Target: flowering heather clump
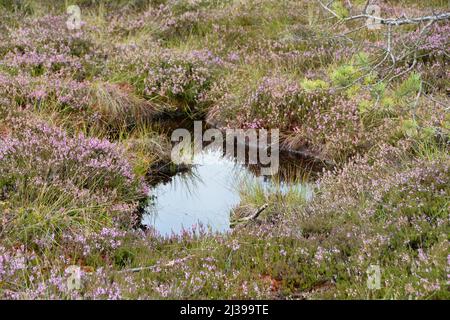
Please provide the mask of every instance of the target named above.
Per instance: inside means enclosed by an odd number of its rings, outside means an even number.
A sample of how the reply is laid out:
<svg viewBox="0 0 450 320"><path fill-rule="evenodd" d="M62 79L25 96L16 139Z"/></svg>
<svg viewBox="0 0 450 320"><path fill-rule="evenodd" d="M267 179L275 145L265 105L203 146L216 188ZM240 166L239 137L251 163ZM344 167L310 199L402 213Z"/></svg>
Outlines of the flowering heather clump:
<svg viewBox="0 0 450 320"><path fill-rule="evenodd" d="M77 60L66 53L59 53L55 51L47 53L30 52L22 53L15 51L6 54L2 61L2 66L8 68L13 71L18 68L34 76L40 75L46 72L58 72L62 69L69 68L73 70L80 69L81 65Z"/></svg>
<svg viewBox="0 0 450 320"><path fill-rule="evenodd" d="M127 81L133 84L137 94L155 102L159 102L160 106L169 110L177 109L179 104L191 107L197 107L207 102L205 96L225 64L223 60L208 50L196 50L181 52L163 48L154 44L149 44L150 48L140 45L132 44L115 48L122 53L113 56L110 67L116 69L117 77L121 79L125 77Z"/></svg>
<svg viewBox="0 0 450 320"><path fill-rule="evenodd" d="M16 76L4 75L0 73L0 95L14 100L8 104L15 104L22 107L34 106L44 109L55 110L71 115L75 121L83 122L92 127L109 128L115 129L135 125L149 120L156 111L156 107L149 102L137 97L128 84L111 84L99 82L93 82L85 80L79 81L52 75L46 76L32 77L26 74L20 74Z"/></svg>
<svg viewBox="0 0 450 320"><path fill-rule="evenodd" d="M351 205L358 209L359 203L348 201L354 196L356 201L359 196L368 203L372 203L373 207L359 213L372 215L374 210L380 205L393 204L398 200L402 206L404 200L407 204L407 199L414 201L427 198L421 197L414 199L421 192L433 194L437 196L441 193L447 193L450 161L447 155L435 160L423 160L407 161L402 166L402 157L406 148L411 149L410 142L405 141L403 148L383 145L372 151L372 156L358 157L350 162L337 172L329 172L322 177L320 181L322 204L325 209L330 212L334 210L351 210ZM386 202L386 197L391 192L404 195ZM414 210L423 211L424 204L416 203ZM388 211L393 212L391 207ZM326 199L327 203L322 203Z"/></svg>
<svg viewBox="0 0 450 320"><path fill-rule="evenodd" d="M368 295L364 273L370 265L380 265L382 272L381 290L373 292L377 298L386 294L393 297L403 296L413 298L424 298L432 296L444 298L448 295L446 288L446 261L448 253L447 231L448 227L448 202L450 198L450 159L448 154L442 154L433 159L405 159L405 151L412 147L404 142L402 147L382 146L374 150L368 155L354 159L340 169L328 172L319 180L316 193L311 202L298 206L294 214L275 203L274 215L281 221L271 227L249 227L251 233L260 238L267 228L273 238L290 237L304 242L300 248L306 256L301 259L305 265L303 270L314 267L323 270L323 278L341 279L331 286L336 286L336 290L330 289L329 297L359 297ZM346 280L352 282L351 288L345 285Z"/></svg>
<svg viewBox="0 0 450 320"><path fill-rule="evenodd" d="M15 103L20 106L36 105L40 106L54 103L59 110L78 111L87 111L90 102L88 96L90 83L87 81L80 81L69 79L65 79L58 76L45 76L33 77L22 73L16 76L4 75L0 74L0 82L5 85L0 90L0 94L14 98Z"/></svg>
<svg viewBox="0 0 450 320"><path fill-rule="evenodd" d="M229 117L223 119L224 125L235 126L239 126L245 128L258 128L262 127L273 128L278 128L283 131L290 130L300 125L307 113L321 105L326 105L332 101L324 91L306 91L295 81L285 76L279 75L280 76L263 77L255 87L251 86L244 89L236 94L225 92L218 102L210 111L209 118L220 117L220 112ZM225 90L222 85L214 88L213 92Z"/></svg>
<svg viewBox="0 0 450 320"><path fill-rule="evenodd" d="M441 57L445 55L448 50L448 44L450 40L450 34L449 36L450 26L447 24L434 24L427 29L423 32L419 29L407 35L409 36L405 39L410 45L417 44L419 52L418 56L422 59L429 59Z"/></svg>
<svg viewBox="0 0 450 320"><path fill-rule="evenodd" d="M22 246L18 248L8 248L0 245L0 298L5 299L78 299L82 298L89 299L120 299L125 288L120 286L116 283L110 281L110 274L105 270L101 268L94 270L90 267L81 267L79 271L75 275L80 277L80 290L74 289L70 286L72 274L66 267L72 263L76 263L71 258L62 256L55 257L51 260L46 257L40 257L37 253ZM136 284L130 279L128 279L127 290L136 289ZM9 284L18 284L13 286Z"/></svg>
<svg viewBox="0 0 450 320"><path fill-rule="evenodd" d="M374 139L381 141L387 139L391 130L392 124L387 120L376 127L371 127L364 124L357 101L341 96L337 96L332 102L315 104L316 108L311 108L307 115L306 115L302 124L295 128L294 132L286 141L287 145L295 147L306 146L326 158L331 159L344 159L361 151L366 150L372 146Z"/></svg>
<svg viewBox="0 0 450 320"><path fill-rule="evenodd" d="M279 128L281 132L288 135L284 143L286 147L293 149L307 149L329 160L344 159L370 147L375 136L379 139L386 139L391 131L392 123L387 120L380 123L370 122L366 124L363 120L361 110L356 98L349 98L333 90L322 84L315 89L305 89L306 85L300 85L295 81L284 76L263 77L255 89L244 90L243 97L233 94L224 93L220 102L210 110L209 118L212 123L216 117L220 119L221 114L227 116L222 120L223 126L239 126L245 128ZM220 87L216 91L224 90Z"/></svg>
<svg viewBox="0 0 450 320"><path fill-rule="evenodd" d="M242 106L246 112L244 116L247 120L243 124L244 127L255 127L250 121L260 118L264 121L263 126L268 127L277 127L283 129L288 124L297 123L300 115L305 112L306 107L302 106L300 99L301 93L298 84L288 79L281 77L266 77L262 79L260 84L252 94Z"/></svg>
<svg viewBox="0 0 450 320"><path fill-rule="evenodd" d="M447 154L436 160L419 159L410 161L401 160L403 150L386 146L374 152L377 156L373 163L366 158L362 158L348 164L336 174L327 174L321 179L320 186L321 192L307 210L316 214L338 218L344 215L353 215L355 221L350 234L362 240L363 247L351 263L362 272L370 262L379 261L383 268L384 263L391 269L393 265L411 267L412 273L403 284L404 295L418 298L445 289L444 276L445 270L442 256L448 249L448 244L445 240L448 226L448 202L450 195L450 166L450 160ZM400 275L386 269L384 279L398 284L402 282ZM430 262L439 267L433 270L426 267ZM391 258L383 257L388 252L395 252ZM426 259L423 252L430 253Z"/></svg>
<svg viewBox="0 0 450 320"><path fill-rule="evenodd" d="M248 119L244 122L244 126L252 126L251 119L261 119L263 126L280 128L282 130L289 129L300 124L305 116L311 108L315 108L322 103L327 103L326 98L323 101L320 93L310 93L303 90L295 81L282 77L266 77L261 80L259 85L244 103L243 107L246 112L243 116Z"/></svg>
<svg viewBox="0 0 450 320"><path fill-rule="evenodd" d="M354 53L355 49L342 43L337 41L326 35L315 34L313 30L305 29L304 25L300 30L294 29L283 38L275 40L268 40L264 41L261 50L258 54L261 60L266 61L271 61L286 68L295 72L301 71L307 74L328 64L333 63L340 63L350 58ZM312 38L311 44L305 47L305 39ZM249 53L248 57L249 61L255 53Z"/></svg>
<svg viewBox="0 0 450 320"><path fill-rule="evenodd" d="M221 59L214 56L210 51L193 51L186 53L176 55L169 51L163 51L156 56L152 57L145 67L146 72L145 87L145 94L150 97L157 96L174 100L184 102L190 105L203 102L203 97L206 93L215 77L217 70L223 63Z"/></svg>
<svg viewBox="0 0 450 320"><path fill-rule="evenodd" d="M124 191L133 185L134 177L128 164L121 154L119 147L109 141L92 138L87 138L82 135L72 138L67 133L38 120L25 120L21 118L10 118L8 125L12 128L19 128L2 141L2 162L11 161L34 163L35 170L40 171L39 177L46 177L51 173L50 179L60 180L69 179L80 184L99 183L97 179L101 177L101 183L96 187L105 188L124 185ZM2 168L3 177L10 175L26 175L28 172L22 172L20 167L10 166ZM119 179L122 183L117 183Z"/></svg>
<svg viewBox="0 0 450 320"><path fill-rule="evenodd" d="M182 37L190 34L199 32L202 25L210 19L209 15L205 12L200 10L191 10L178 15L175 15L171 12L164 16L164 19L161 19L161 26L160 33L163 38Z"/></svg>
<svg viewBox="0 0 450 320"><path fill-rule="evenodd" d="M103 219L99 209L110 212L110 218L114 218L118 223L133 224L133 211L135 211L135 202L142 196L144 191L142 185L132 172L132 169L119 146L106 140L86 137L80 134L72 137L60 129L39 120L22 116L10 116L2 125L6 124L8 129L7 134L0 143L0 165L2 198L18 200L23 197L27 197L28 201L37 201L42 197L48 201L58 203L62 207L53 209L55 215L66 214L74 209L83 211L92 206L100 208L92 211L93 219L97 219L94 215L99 214L98 219ZM82 215L75 219L87 219Z"/></svg>
<svg viewBox="0 0 450 320"><path fill-rule="evenodd" d="M200 30L201 26L207 24L212 18L210 12L203 9L212 4L207 1L175 1L164 4L156 4L141 12L125 14L118 17L112 15L110 24L107 30L113 34L135 34L141 32L147 28L152 27L155 29L156 36L164 40L168 40L172 38L183 37L187 36Z"/></svg>
<svg viewBox="0 0 450 320"><path fill-rule="evenodd" d="M63 15L59 16L47 16L40 18L25 18L19 28L9 28L8 36L6 38L7 42L3 45L7 50L5 56L0 60L0 64L12 70L19 68L30 73L32 75L40 75L46 73L58 73L83 78L94 71L102 61L103 54L100 49L96 48L89 36L89 32L83 29L74 31L67 29L66 24L67 17Z"/></svg>

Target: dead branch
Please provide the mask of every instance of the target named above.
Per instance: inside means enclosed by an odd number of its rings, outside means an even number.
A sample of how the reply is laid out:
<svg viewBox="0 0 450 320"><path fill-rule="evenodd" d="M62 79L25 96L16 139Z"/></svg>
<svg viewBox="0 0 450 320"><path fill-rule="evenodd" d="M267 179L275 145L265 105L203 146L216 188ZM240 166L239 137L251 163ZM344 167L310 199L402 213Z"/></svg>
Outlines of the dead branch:
<svg viewBox="0 0 450 320"><path fill-rule="evenodd" d="M258 209L251 217L247 218L247 220L255 220L268 206L268 204L266 203Z"/></svg>
<svg viewBox="0 0 450 320"><path fill-rule="evenodd" d="M404 18L383 18L371 15L366 13L369 2L368 0L365 6L363 13L355 15L342 19L344 21L356 20L361 19L372 19L376 21L381 24L391 26L398 26L406 24L416 24L424 22L433 21L437 21L450 19L450 12L445 12L443 13L424 16L412 18L402 17ZM331 1L325 5L321 0L317 0L320 5L327 11L337 18L341 19L339 15L329 7L335 1Z"/></svg>
<svg viewBox="0 0 450 320"><path fill-rule="evenodd" d="M169 261L169 262L163 265L156 264L156 265L149 266L139 267L128 269L121 270L117 273L119 273L138 272L148 270L154 270L161 267L170 267L174 266L177 262L182 262L189 259L193 257L193 255L189 255L189 256L179 259Z"/></svg>
<svg viewBox="0 0 450 320"><path fill-rule="evenodd" d="M377 25L383 25L387 26L385 45L383 49L384 53L382 58L376 65L372 66L370 72L381 66L389 59L391 60L390 64L386 69L387 73L379 82L386 80L389 84L396 78L400 77L412 71L416 66L420 57L418 53L418 48L425 32L428 29L437 21L450 19L450 12L436 13L425 15L420 17L410 18L404 16L397 18L384 18L375 16L368 13L368 9L372 0L367 0L360 14L355 14L346 18L340 17L338 13L332 9L333 0L328 1L325 5L321 0L317 0L321 7L335 17L339 19L339 24L354 20L362 19L375 21ZM394 53L394 44L393 35L395 27L408 24L420 24L425 23L419 34L417 41L411 46L406 46L399 55ZM396 68L397 63L411 56L413 54L413 61L407 69L399 73L392 75L392 71ZM344 89L361 80L365 76L363 75L347 87L339 89ZM346 35L355 31L351 30L340 36L350 40ZM356 28L359 31L363 26ZM350 4L348 7L353 8Z"/></svg>
<svg viewBox="0 0 450 320"><path fill-rule="evenodd" d="M349 17L342 20L347 21L358 19L373 19L384 25L394 26L398 26L406 24L416 24L424 22L445 20L450 19L450 12L446 12L448 13L443 13L435 15L424 16L412 18L394 18L396 19L390 18L386 19L366 14L362 14Z"/></svg>
<svg viewBox="0 0 450 320"><path fill-rule="evenodd" d="M268 207L268 203L266 203L260 207L253 215L236 220L236 221L231 224L232 227L238 224L242 223L246 223L250 221L252 221L258 218L261 213Z"/></svg>

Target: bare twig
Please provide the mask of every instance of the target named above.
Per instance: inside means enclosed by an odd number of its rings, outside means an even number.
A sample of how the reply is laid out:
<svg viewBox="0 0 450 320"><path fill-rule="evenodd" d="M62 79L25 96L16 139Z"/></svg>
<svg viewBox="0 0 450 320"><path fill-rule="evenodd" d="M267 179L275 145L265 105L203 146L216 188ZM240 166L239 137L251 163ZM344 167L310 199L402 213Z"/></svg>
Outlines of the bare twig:
<svg viewBox="0 0 450 320"><path fill-rule="evenodd" d="M258 218L258 217L268 206L268 204L266 203L258 209L251 217L247 218L249 220L253 220L257 218Z"/></svg>
<svg viewBox="0 0 450 320"><path fill-rule="evenodd" d="M318 0L319 4L326 10L334 16L338 18L340 18L338 14L331 9L329 7L330 4L334 2L332 1L331 1L326 5L321 2L323 1Z"/></svg>
<svg viewBox="0 0 450 320"><path fill-rule="evenodd" d="M239 219L232 223L232 226L234 226L240 223L245 223L257 219L262 212L268 207L268 203L266 203L260 207L253 215Z"/></svg>
<svg viewBox="0 0 450 320"><path fill-rule="evenodd" d="M348 21L358 19L373 19L384 25L398 26L406 24L416 24L429 21L437 21L450 19L450 12L433 15L424 16L412 18L390 18L386 19L366 14L361 14L349 17L344 19L344 21ZM333 11L330 8L329 11Z"/></svg>
<svg viewBox="0 0 450 320"><path fill-rule="evenodd" d="M424 33L431 25L437 21L450 19L450 12L437 13L433 12L431 14L413 18L403 16L395 18L383 18L368 14L368 9L372 1L367 0L361 14L352 15L346 18L341 18L336 11L335 11L330 7L334 1L330 1L328 4L324 4L321 0L317 0L320 5L328 12L341 21L338 23L344 23L352 20L365 19L370 19L375 21L379 24L387 26L387 32L385 48L384 47L385 54L378 63L369 70L372 71L383 65L389 57L392 63L387 67L385 75L380 81L388 80L389 83L396 78L400 77L414 69L421 57L418 53L418 47ZM393 27L408 24L420 24L424 22L428 22L422 29L418 36L418 40L411 46L405 46L405 50L401 50L401 55L394 54ZM397 74L391 75L396 66L398 61L402 61L413 54L414 54L412 63L407 69ZM341 36L347 39L346 34L353 32L352 30ZM355 82L360 81L365 75L356 80Z"/></svg>
<svg viewBox="0 0 450 320"><path fill-rule="evenodd" d="M412 18L403 17L401 18L383 18L367 14L367 9L371 1L367 1L362 14L354 15L341 20L346 21L362 19L372 19L384 25L397 26L407 24L416 24L429 21L434 21L445 20L450 19L450 12L447 12L418 17ZM330 1L326 6L321 0L317 0L320 5L327 11L337 18L341 18L338 14L329 7L335 1Z"/></svg>
<svg viewBox="0 0 450 320"><path fill-rule="evenodd" d="M149 266L139 267L128 269L121 270L117 273L137 272L148 270L153 270L162 267L171 267L175 265L175 263L180 262L182 262L189 259L193 257L193 255L190 255L183 258L175 260L172 260L167 263L163 265L156 264L156 265Z"/></svg>

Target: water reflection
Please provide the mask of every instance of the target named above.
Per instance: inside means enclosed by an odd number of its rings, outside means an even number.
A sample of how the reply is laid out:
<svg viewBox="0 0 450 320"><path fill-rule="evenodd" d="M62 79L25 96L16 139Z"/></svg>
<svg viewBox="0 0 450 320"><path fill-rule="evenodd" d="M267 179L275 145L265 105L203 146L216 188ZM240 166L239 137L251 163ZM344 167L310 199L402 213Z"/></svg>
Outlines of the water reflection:
<svg viewBox="0 0 450 320"><path fill-rule="evenodd" d="M280 156L280 170L278 175L273 177L260 176L260 168L256 165L250 165L243 163L238 163L235 159L226 157L220 151L207 149L194 156L194 165L191 171L176 174L170 180L156 185L151 191L151 200L143 218L143 225L152 226L163 235L168 235L172 233L180 233L183 228L190 228L200 223L209 227L214 231L224 232L230 229L230 210L240 203L240 185L245 184L258 184L268 192L286 192L293 188L305 189L308 185L307 181L313 176L316 169L313 164L298 158L284 155Z"/></svg>

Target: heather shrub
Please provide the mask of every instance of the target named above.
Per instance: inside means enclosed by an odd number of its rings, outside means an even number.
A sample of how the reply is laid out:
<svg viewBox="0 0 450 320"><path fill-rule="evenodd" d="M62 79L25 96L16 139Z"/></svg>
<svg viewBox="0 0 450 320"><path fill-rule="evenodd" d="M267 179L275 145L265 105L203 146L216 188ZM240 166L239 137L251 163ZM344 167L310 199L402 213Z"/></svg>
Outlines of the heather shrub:
<svg viewBox="0 0 450 320"><path fill-rule="evenodd" d="M38 250L34 250L28 246L9 247L3 244L0 248L0 267L2 271L0 275L0 295L2 299L118 299L123 296L122 290L117 283L110 281L110 274L102 268L95 269L91 266L81 266L79 272L82 279L83 291L73 290L68 285L72 274L67 270L67 266L74 263L91 262L83 258L94 252L105 255L119 247L124 233L113 229L103 228L98 234L90 236L79 235L73 239L65 239L64 245L71 244L67 247L61 246L63 253L59 256L52 256L39 254ZM49 237L35 240L38 245L45 248L52 248L54 239ZM77 256L73 245L78 244L81 254Z"/></svg>
<svg viewBox="0 0 450 320"><path fill-rule="evenodd" d="M286 78L280 77L266 77L261 80L259 85L248 97L240 108L244 108L245 112L244 115L245 119L243 125L247 127L253 127L258 124L252 122L254 119L259 121L259 126L266 127L277 127L284 130L285 126L296 122L306 110L306 106L302 106L301 101L301 94L300 89L297 83Z"/></svg>
<svg viewBox="0 0 450 320"><path fill-rule="evenodd" d="M196 10L204 8L213 8L223 6L228 4L232 2L233 1L227 0L196 0L192 1L188 0L181 0L183 1L179 1L171 3L171 8L174 13L179 14L186 13L184 12Z"/></svg>
<svg viewBox="0 0 450 320"><path fill-rule="evenodd" d="M134 92L139 96L144 98L159 106L159 111L166 111L170 112L194 109L201 110L209 104L205 98L209 89L220 73L224 63L221 59L208 50L181 51L162 48L157 45L152 45L150 49L144 49L140 46L123 46L121 55L114 56L109 66L115 70L111 78L117 83L129 83L134 88Z"/></svg>
<svg viewBox="0 0 450 320"><path fill-rule="evenodd" d="M374 136L379 141L386 141L394 131L395 120L384 117L383 110L377 110L374 101L366 94L359 93L353 97L348 97L331 89L327 89L328 82L313 80L303 80L300 84L293 78L279 75L270 77L263 77L253 88L252 84L233 94L223 93L209 113L208 118L211 123L217 122L220 126L227 126L249 128L279 128L286 138L282 144L287 148L299 150L309 150L319 157L333 161L343 160L357 153L367 150L374 145ZM226 84L212 90L229 92L230 88Z"/></svg>
<svg viewBox="0 0 450 320"><path fill-rule="evenodd" d="M303 123L306 114L320 105L327 105L331 99L327 98L329 91L325 90L303 90L296 80L284 75L277 75L263 77L257 82L255 86L249 85L235 94L226 94L221 97L222 100L209 112L211 117L218 111L223 114L229 115L231 117L223 119L225 125L232 125L247 128L278 128L283 131L292 130Z"/></svg>
<svg viewBox="0 0 450 320"><path fill-rule="evenodd" d="M40 176L64 180L69 179L77 185L90 186L101 189L119 187L116 191L125 195L132 191L135 181L126 160L121 155L120 147L106 140L85 137L81 134L76 137L71 137L59 128L54 128L43 122L35 119L27 120L21 118L14 117L6 119L12 131L3 143L2 161L8 160L26 163L34 158L34 162L42 161L41 165L36 167ZM8 172L13 176L18 176L21 172L26 175L22 168L11 166L12 168L2 168L4 173ZM77 170L77 164L85 168L85 172L79 172L76 176L72 170ZM96 174L97 169L106 170Z"/></svg>
<svg viewBox="0 0 450 320"><path fill-rule="evenodd" d="M171 40L169 39L185 38L193 34L198 34L207 33L210 28L209 22L210 18L208 13L203 10L195 9L189 10L187 7L185 12L176 13L173 10L177 8L171 8L162 18L160 21L160 28L158 34L162 39Z"/></svg>
<svg viewBox="0 0 450 320"><path fill-rule="evenodd" d="M320 239L320 246L316 250L315 263L320 262L328 263L326 268L331 274L325 273L323 278L336 278L335 289L330 289L326 296L347 298L352 297L380 298L395 297L425 298L433 296L442 298L448 296L446 289L446 272L448 244L446 238L449 192L449 158L447 153L438 150L432 159L406 157L405 150L411 152L411 142L403 141L400 148L386 145L375 148L363 157L356 157L339 169L325 173L318 181L316 194L310 202L299 205L294 216L290 210L273 215L280 220L278 235L293 235L305 239L310 243ZM382 272L382 289L371 293L367 288L363 274L371 264L380 265ZM324 253L331 249L331 255L327 257ZM346 266L343 270L338 266L342 263Z"/></svg>
<svg viewBox="0 0 450 320"><path fill-rule="evenodd" d="M132 168L120 147L106 140L85 137L81 134L70 136L59 128L53 127L42 121L31 117L13 115L3 119L1 125L7 127L0 146L0 182L1 198L11 204L8 228L25 238L36 237L46 232L59 233L63 231L70 233L80 229L95 230L102 225L133 225L136 203L143 195L143 183L132 173ZM17 231L20 225L23 231ZM13 232L11 238L15 237Z"/></svg>
<svg viewBox="0 0 450 320"><path fill-rule="evenodd" d="M185 53L179 53L168 51L163 51L157 56L152 57L145 68L145 83L144 95L148 98L157 98L180 103L192 108L196 103L196 108L201 108L203 103L207 102L204 98L212 83L216 78L223 62L208 51L193 51Z"/></svg>
<svg viewBox="0 0 450 320"><path fill-rule="evenodd" d="M392 121L384 120L378 123L371 121L366 123L362 120L360 107L355 98L351 99L339 95L334 98L329 98L328 103L322 103L313 108L308 112L303 121L286 140L286 144L291 147L297 148L306 147L315 152L322 157L331 161L337 161L345 159L357 153L369 149L374 143L375 136L378 142L388 138L393 124Z"/></svg>
<svg viewBox="0 0 450 320"><path fill-rule="evenodd" d="M7 88L9 97L14 97L15 103L19 106L27 106L31 105L43 108L47 107L56 109L63 112L64 111L72 112L73 111L84 112L90 107L90 101L88 96L90 83L87 81L78 81L70 79L61 78L57 76L45 76L33 77L26 74L20 74L16 76L6 76L4 79L8 81Z"/></svg>
<svg viewBox="0 0 450 320"><path fill-rule="evenodd" d="M120 130L128 130L148 122L159 111L156 105L137 96L131 86L125 83L111 84L98 81L78 81L57 76L46 76L34 77L24 74L20 74L16 76L2 75L0 72L0 83L5 85L0 90L0 95L13 99L13 104L23 107L32 106L37 109L60 113L62 118L71 117L71 123L82 126L92 131L109 132L112 137ZM67 127L73 127L69 122Z"/></svg>
<svg viewBox="0 0 450 320"><path fill-rule="evenodd" d="M408 46L418 44L418 52L416 55L419 59L425 62L440 61L445 55L447 50L447 46L449 39L449 35L450 25L443 23L435 23L428 28L423 31L417 29L413 31L401 36L402 40L404 40Z"/></svg>
<svg viewBox="0 0 450 320"><path fill-rule="evenodd" d="M167 9L167 7L163 6L157 7L149 7L148 9L138 13L138 14L130 12L121 16L112 15L108 16L108 23L105 27L105 31L111 36L127 37L136 36L141 34L145 34L145 38L153 40L152 35L155 29L156 29L160 26L155 19L164 16Z"/></svg>
<svg viewBox="0 0 450 320"><path fill-rule="evenodd" d="M449 66L449 62L445 58L443 62L433 62L432 64L428 64L418 63L417 69L421 76L426 91L432 93L438 92L443 94L448 86L450 75Z"/></svg>
<svg viewBox="0 0 450 320"><path fill-rule="evenodd" d="M29 73L34 76L38 75L56 73L67 75L80 79L82 79L99 73L100 68L103 63L104 54L101 49L96 46L90 35L90 30L84 30L88 27L83 26L83 29L73 31L68 29L65 23L67 18L64 16L52 16L48 16L33 18L25 18L17 28L10 28L3 47L8 49L0 62L0 64L6 67L12 72L17 72L18 68Z"/></svg>
<svg viewBox="0 0 450 320"><path fill-rule="evenodd" d="M166 42L176 41L180 39L185 39L193 35L203 35L211 31L211 23L218 18L215 14L221 15L221 11L214 12L216 7L224 7L230 2L225 0L211 1L186 1L172 1L160 3L152 3L145 10L141 10L138 14L130 14L126 16L118 17L114 19L109 27L111 32L115 34L130 35L135 35L144 32L152 35Z"/></svg>

